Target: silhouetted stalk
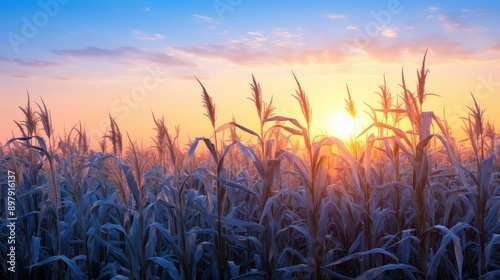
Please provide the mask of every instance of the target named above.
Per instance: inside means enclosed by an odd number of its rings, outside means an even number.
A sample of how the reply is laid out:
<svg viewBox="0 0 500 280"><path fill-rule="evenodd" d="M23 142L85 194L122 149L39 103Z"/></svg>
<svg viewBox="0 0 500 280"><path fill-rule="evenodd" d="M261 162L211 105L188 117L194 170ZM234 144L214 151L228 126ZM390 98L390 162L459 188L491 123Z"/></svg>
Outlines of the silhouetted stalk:
<svg viewBox="0 0 500 280"><path fill-rule="evenodd" d="M345 101L345 108L348 113L354 120L354 136L351 136L351 145L353 149L353 153L355 158L357 159L357 154L356 133L356 126L357 122L356 117L357 117L356 112L355 103L351 97L348 85L346 84L347 91L348 95L348 99L344 99Z"/></svg>
<svg viewBox="0 0 500 280"><path fill-rule="evenodd" d="M264 127L267 119L273 116L275 108L273 105L273 100L272 96L269 103L265 103L262 98L262 91L259 83L256 82L254 75L252 75L252 84L250 84L252 91L252 98L248 98L253 101L256 108L259 119L260 131L260 139L259 139L261 151L261 161L264 162L268 159L266 157L265 148L266 136L264 132Z"/></svg>
<svg viewBox="0 0 500 280"><path fill-rule="evenodd" d="M425 63L427 52L426 50L420 71L417 69L418 82L416 95L407 89L403 70L402 72L402 79L403 97L406 113L411 123L413 131L412 135L413 139L414 158L413 175L413 188L415 192L417 207L415 207L417 224L417 235L420 240L420 267L424 279L428 278L427 271L428 252L424 241L426 232L428 228L427 223L427 212L425 191L428 184L429 167L427 146L433 135L430 132L431 121L435 115L431 112L423 112L423 103L428 95L434 95L425 91L426 77L429 71L425 67ZM415 140L418 135L418 141Z"/></svg>
<svg viewBox="0 0 500 280"><path fill-rule="evenodd" d="M273 100L272 96L269 103L263 102L263 96L260 84L255 79L254 75L252 75L252 82L250 85L252 92L252 97L250 99L254 103L259 120L259 136L258 138L260 146L260 161L264 167L263 174L260 174L262 181L261 187L262 192L259 203L260 213L262 213L265 206L272 193L272 187L274 179L274 162L271 161L271 149L266 150L267 137L264 128L267 120L274 115L275 108L273 105ZM272 279L272 275L276 272L272 271L274 267L269 258L269 253L273 240L271 240L269 231L265 231L261 234L264 241L264 263L263 265L265 269L269 274L267 279ZM262 224L267 227L268 223L266 219L263 219ZM247 237L251 235L247 228ZM247 240L247 248L251 244ZM252 132L247 129L247 132L252 133ZM250 262L248 266L250 269Z"/></svg>
<svg viewBox="0 0 500 280"><path fill-rule="evenodd" d="M220 177L220 173L221 171L219 162L217 142L216 120L215 105L212 98L208 93L205 88L203 84L196 78L202 88L202 101L206 111L205 115L209 118L213 129L213 133L215 146L215 153L214 158L216 167L216 171L217 177ZM218 242L217 246L218 254L218 267L221 278L223 276L224 259L225 255L223 251L223 238L221 217L222 215L222 188L221 184L219 180L216 181L217 186L216 190L217 194L217 206L218 238Z"/></svg>
<svg viewBox="0 0 500 280"><path fill-rule="evenodd" d="M479 276L480 278L484 274L487 268L487 264L485 262L485 256L486 230L485 226L486 204L488 192L487 191L488 184L486 183L489 179L488 173L492 159L484 160L484 114L485 110L480 108L475 98L471 93L474 103L474 107L467 106L470 112L467 118L464 118L465 124L465 131L471 143L473 149L476 162L476 176L475 181L478 190L475 198L477 202L478 207L477 211L478 215L479 241L480 253ZM483 167L484 164L486 168Z"/></svg>
<svg viewBox="0 0 500 280"><path fill-rule="evenodd" d="M56 236L57 240L56 244L57 248L56 249L57 255L61 255L61 240L60 236L59 213L61 201L60 195L61 191L59 186L59 182L54 165L55 164L53 156L54 156L52 136L53 132L53 128L51 119L51 115L44 102L42 98L41 100L43 107L36 103L39 109L38 115L44 131L47 137L48 143L48 148L42 141L40 137L39 140L40 144L44 149L48 149L46 152L47 159L49 163L50 169L50 181L49 183L51 186L54 199L54 207L55 217L54 217L56 224L55 226L56 230ZM63 275L61 261L57 261L59 278L61 279Z"/></svg>
<svg viewBox="0 0 500 280"><path fill-rule="evenodd" d="M114 118L111 117L111 115L109 116L110 120L110 128L108 132L109 134L104 135L104 138L108 138L111 142L113 147L113 153L118 156L121 157L123 148L122 141L122 135L118 126Z"/></svg>
<svg viewBox="0 0 500 280"><path fill-rule="evenodd" d="M309 188L309 191L311 195L312 209L311 218L312 227L311 225L312 232L311 236L313 237L313 248L310 249L314 259L313 269L314 273L314 279L321 279L322 272L321 271L321 267L324 256L323 257L324 244L320 244L318 238L318 222L321 210L321 202L322 196L316 193L321 191L317 185L316 178L320 167L315 163L310 131L312 116L312 111L307 97L294 73L292 73L297 84L298 90L296 90L296 95L292 95L299 103L304 117L306 121L305 134L303 137L308 155L308 159L310 167L310 176L311 180Z"/></svg>

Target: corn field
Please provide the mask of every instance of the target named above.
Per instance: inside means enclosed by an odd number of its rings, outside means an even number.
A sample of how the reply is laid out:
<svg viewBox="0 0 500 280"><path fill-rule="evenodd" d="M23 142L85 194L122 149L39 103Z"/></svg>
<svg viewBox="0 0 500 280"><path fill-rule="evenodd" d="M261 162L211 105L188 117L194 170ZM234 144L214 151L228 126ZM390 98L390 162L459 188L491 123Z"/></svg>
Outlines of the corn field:
<svg viewBox="0 0 500 280"><path fill-rule="evenodd" d="M218 123L215 101L199 79L202 101L213 134L194 139L186 146L179 142L179 127L169 131L165 119L152 115L153 147L141 147L120 130L119 125L111 115L110 124L98 147L91 147L83 125L79 124L64 135L56 135L45 101L32 102L29 97L26 105L20 107L25 118L16 122L18 134L0 147L1 209L1 279L469 279L500 279L500 142L493 124L485 121L485 111L475 100L462 124L467 139L456 141L446 119L423 109L426 98L433 98L425 89L428 71L425 56L417 73L416 89L407 85L402 70L400 94L395 96L383 82L377 89L381 101L369 110L373 123L346 142L334 137L311 134L312 108L298 78L293 74L296 90L291 99L302 111L300 118L276 115L271 96L264 102L263 91L254 76L251 80L248 106L255 107L260 126L249 127L235 121ZM16 239L16 272L8 271L9 232L7 184L10 172L15 173ZM358 114L355 102L347 87L345 108L353 118Z"/></svg>

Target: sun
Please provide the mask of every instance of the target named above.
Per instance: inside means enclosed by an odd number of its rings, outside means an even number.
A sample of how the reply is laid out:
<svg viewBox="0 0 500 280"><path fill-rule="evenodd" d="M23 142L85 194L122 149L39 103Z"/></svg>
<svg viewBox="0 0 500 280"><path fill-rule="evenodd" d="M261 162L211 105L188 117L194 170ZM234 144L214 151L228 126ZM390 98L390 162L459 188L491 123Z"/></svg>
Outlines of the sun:
<svg viewBox="0 0 500 280"><path fill-rule="evenodd" d="M343 140L349 140L352 135L353 137L355 130L355 122L354 118L344 111L334 113L331 117L330 124L330 128L329 130L332 135Z"/></svg>

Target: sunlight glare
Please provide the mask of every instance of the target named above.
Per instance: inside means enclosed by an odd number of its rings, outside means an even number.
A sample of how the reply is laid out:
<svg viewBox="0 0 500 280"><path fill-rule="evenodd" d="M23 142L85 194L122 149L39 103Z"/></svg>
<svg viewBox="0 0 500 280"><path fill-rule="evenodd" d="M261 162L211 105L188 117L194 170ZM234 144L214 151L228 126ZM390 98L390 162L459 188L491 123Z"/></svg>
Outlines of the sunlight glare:
<svg viewBox="0 0 500 280"><path fill-rule="evenodd" d="M345 140L349 140L352 135L353 135L355 128L355 123L354 118L350 116L347 112L341 111L343 112L336 112L332 117L330 122L331 126L330 130L333 135L334 136L341 139Z"/></svg>

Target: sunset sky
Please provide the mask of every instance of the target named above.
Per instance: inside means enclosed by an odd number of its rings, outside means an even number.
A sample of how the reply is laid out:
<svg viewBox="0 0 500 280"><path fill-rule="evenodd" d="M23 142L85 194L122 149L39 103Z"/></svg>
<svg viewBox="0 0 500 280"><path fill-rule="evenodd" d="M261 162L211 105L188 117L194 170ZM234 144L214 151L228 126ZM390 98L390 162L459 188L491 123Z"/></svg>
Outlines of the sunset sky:
<svg viewBox="0 0 500 280"><path fill-rule="evenodd" d="M470 92L475 94L482 107L486 109L485 117L500 126L500 14L500 3L493 1L313 1L309 2L228 0L224 1L58 1L54 0L28 1L3 0L0 12L0 143L19 133L12 120L23 120L19 106L25 106L27 90L33 102L43 99L50 110L57 134L63 135L81 120L94 140L101 136L109 122L108 115L114 116L123 133L128 131L132 139L144 139L144 145L150 146L154 126L151 111L158 117L164 116L170 130L180 124L182 141L199 136L210 136L210 122L204 115L200 94L201 89L194 76L201 80L216 104L217 125L233 120L256 129L257 115L250 99L251 93L249 85L252 73L261 85L265 101L273 96L277 114L295 117L303 122L298 104L291 96L297 89L291 71L295 72L313 107L314 132L332 131L333 118L343 111L347 82L359 113L361 126L368 125L365 102L376 107L378 86L383 82L383 74L393 94L400 95L401 71L403 67L411 89L415 91L416 69L420 67L424 51L428 48L427 64L429 71L427 90L441 97L430 96L424 107L442 117L444 108L450 122L459 125L458 116L465 116L465 105L471 105Z"/></svg>

